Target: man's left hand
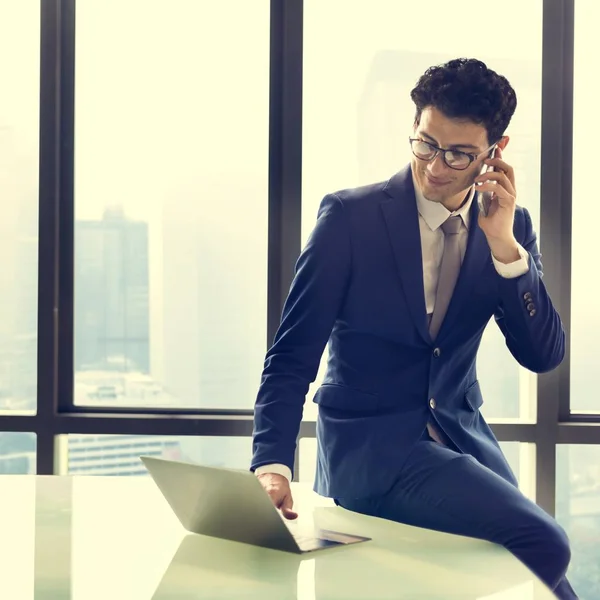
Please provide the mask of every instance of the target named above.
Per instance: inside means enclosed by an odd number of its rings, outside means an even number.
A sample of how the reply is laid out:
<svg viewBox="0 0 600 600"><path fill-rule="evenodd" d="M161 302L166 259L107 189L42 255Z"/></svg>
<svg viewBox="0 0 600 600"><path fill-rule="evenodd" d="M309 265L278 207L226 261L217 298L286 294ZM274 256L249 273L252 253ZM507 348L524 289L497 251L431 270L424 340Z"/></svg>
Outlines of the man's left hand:
<svg viewBox="0 0 600 600"><path fill-rule="evenodd" d="M483 181L482 185L476 185L476 191L494 193L487 217L480 212L478 222L486 237L493 255L499 262L507 264L517 261L520 257L518 245L513 233L514 219L516 204L516 189L513 168L502 160L502 148L496 147L496 157L483 161L488 165L493 166L495 170L478 176L475 180L476 184Z"/></svg>

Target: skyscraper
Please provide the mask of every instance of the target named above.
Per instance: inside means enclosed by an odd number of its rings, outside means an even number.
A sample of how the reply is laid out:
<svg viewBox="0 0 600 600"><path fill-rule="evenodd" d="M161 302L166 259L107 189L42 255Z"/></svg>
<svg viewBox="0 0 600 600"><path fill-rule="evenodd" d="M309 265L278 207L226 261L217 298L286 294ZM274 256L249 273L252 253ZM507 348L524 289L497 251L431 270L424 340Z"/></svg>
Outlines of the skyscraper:
<svg viewBox="0 0 600 600"><path fill-rule="evenodd" d="M75 345L74 359L76 371L89 369L136 371L150 373L149 330L148 228L146 223L127 219L121 208L110 208L105 210L102 221L82 220L76 222L75 229Z"/></svg>

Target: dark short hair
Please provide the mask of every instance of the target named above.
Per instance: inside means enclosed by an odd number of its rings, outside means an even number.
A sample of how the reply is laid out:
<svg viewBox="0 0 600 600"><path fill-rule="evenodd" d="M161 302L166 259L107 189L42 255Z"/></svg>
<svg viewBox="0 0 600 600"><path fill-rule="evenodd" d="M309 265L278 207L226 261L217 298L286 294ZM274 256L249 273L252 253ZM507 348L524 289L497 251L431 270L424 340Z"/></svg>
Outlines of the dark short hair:
<svg viewBox="0 0 600 600"><path fill-rule="evenodd" d="M493 144L500 140L511 120L517 105L516 93L506 78L489 69L482 61L474 59L459 58L438 66L431 67L422 75L411 93L411 97L416 106L415 122L419 124L422 111L427 107L434 107L449 118L465 119L484 126L487 131L489 144Z"/></svg>

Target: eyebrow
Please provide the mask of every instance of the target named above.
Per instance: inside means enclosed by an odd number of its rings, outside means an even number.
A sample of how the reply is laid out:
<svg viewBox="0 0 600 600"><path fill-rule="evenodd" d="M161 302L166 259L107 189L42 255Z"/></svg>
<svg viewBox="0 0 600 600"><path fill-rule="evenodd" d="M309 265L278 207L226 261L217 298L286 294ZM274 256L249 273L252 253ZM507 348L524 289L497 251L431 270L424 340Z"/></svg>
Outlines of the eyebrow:
<svg viewBox="0 0 600 600"><path fill-rule="evenodd" d="M479 147L471 144L454 144L449 146L450 149L454 149L461 148L470 149L479 151ZM422 136L427 138L433 142L437 145L439 145L439 143L431 136L424 132L419 132Z"/></svg>

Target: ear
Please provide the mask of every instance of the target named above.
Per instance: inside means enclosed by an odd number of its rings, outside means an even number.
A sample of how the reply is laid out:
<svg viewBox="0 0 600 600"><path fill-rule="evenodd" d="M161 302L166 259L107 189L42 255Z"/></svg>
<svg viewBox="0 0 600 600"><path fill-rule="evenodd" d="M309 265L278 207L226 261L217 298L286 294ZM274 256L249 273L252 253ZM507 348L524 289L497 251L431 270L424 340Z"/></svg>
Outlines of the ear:
<svg viewBox="0 0 600 600"><path fill-rule="evenodd" d="M502 136L502 137L497 144L498 148L499 147L503 152L510 140L511 139L507 136Z"/></svg>

